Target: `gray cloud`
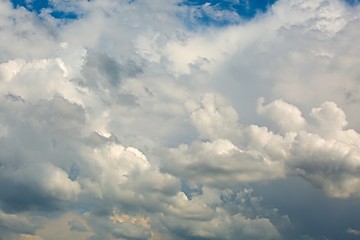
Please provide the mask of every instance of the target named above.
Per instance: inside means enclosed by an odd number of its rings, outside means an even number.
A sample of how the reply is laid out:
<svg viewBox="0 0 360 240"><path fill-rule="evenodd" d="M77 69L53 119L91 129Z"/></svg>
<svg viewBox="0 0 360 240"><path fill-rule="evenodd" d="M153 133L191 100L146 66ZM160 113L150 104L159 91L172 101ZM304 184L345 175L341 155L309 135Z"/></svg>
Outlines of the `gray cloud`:
<svg viewBox="0 0 360 240"><path fill-rule="evenodd" d="M358 235L356 236L360 235L360 231L356 229L350 228L349 228L345 231L348 233L354 235Z"/></svg>
<svg viewBox="0 0 360 240"><path fill-rule="evenodd" d="M14 239L16 238L16 234L34 234L36 231L40 226L39 224L34 223L32 218L26 215L18 214L9 214L2 212L0 212L0 228L1 232L0 239Z"/></svg>

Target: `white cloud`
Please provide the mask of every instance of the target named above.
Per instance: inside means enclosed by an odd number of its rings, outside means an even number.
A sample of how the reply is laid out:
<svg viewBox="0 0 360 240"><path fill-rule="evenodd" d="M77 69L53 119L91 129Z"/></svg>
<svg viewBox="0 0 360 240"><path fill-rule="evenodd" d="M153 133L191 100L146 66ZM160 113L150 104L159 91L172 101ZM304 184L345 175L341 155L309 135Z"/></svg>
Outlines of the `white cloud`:
<svg viewBox="0 0 360 240"><path fill-rule="evenodd" d="M326 102L322 104L320 108L313 108L310 114L310 116L314 118L319 128L322 128L325 132L329 132L339 130L343 130L343 129L348 123L347 124L345 113L339 108L337 106L334 102Z"/></svg>
<svg viewBox="0 0 360 240"><path fill-rule="evenodd" d="M221 97L211 93L206 93L201 98L201 104L197 104L196 102L189 100L185 102L185 106L190 115L191 121L202 137L212 139L216 139L222 136L226 136L235 132L238 126L238 117L236 112L231 106L227 106L222 103Z"/></svg>
<svg viewBox="0 0 360 240"><path fill-rule="evenodd" d="M39 21L35 15L27 11L24 7L12 9L11 5L12 3L8 1L2 1L0 4L0 25L2 30L0 43L1 49L1 54L0 61L4 62L10 59L17 58L21 58L30 59L34 57L37 58L47 57L49 53L57 44L56 39L56 27L46 19L43 21Z"/></svg>
<svg viewBox="0 0 360 240"><path fill-rule="evenodd" d="M213 121L218 124L217 132L229 137L240 146L236 146L228 140L221 139L218 135L215 141L201 143L195 142L191 145L182 145L177 149L173 149L169 153L172 164L168 165L168 161L164 162L163 167L186 178L199 179L201 183L230 185L244 182L261 181L284 176L285 168L289 174L299 174L314 184L321 187L331 196L344 198L356 195L360 186L358 175L360 160L359 135L354 129L344 130L347 122L344 112L332 102L325 102L318 108L313 108L309 115L317 121L313 124L307 122L298 108L281 100L277 100L264 106L261 99L257 110L262 114L267 114L280 128L283 135L275 134L267 129L255 125L245 126L240 125L235 118L233 124L221 124L222 119L232 120L226 116L227 112L220 113L214 106L208 112L214 113L205 118L200 115L195 118L191 112L189 117L194 121L194 126L200 126L199 133ZM240 133L234 136L227 134L229 125L233 133ZM186 169L186 171L177 171L177 169Z"/></svg>
<svg viewBox="0 0 360 240"><path fill-rule="evenodd" d="M254 150L243 151L227 140L223 139L218 139L213 142L194 142L189 146L185 145L181 145L176 149L172 149L163 157L164 161L162 164L164 170L181 177L185 179L191 179L200 184L223 188L227 186L232 186L234 187L240 183L244 183L256 181L261 181L280 177L284 175L284 165L280 162L274 162L261 154L261 152Z"/></svg>
<svg viewBox="0 0 360 240"><path fill-rule="evenodd" d="M260 98L258 101L258 106L257 111L260 115L264 115L267 117L279 127L282 132L297 131L295 130L303 129L305 125L305 120L302 116L300 110L292 105L289 104L282 100L276 100L270 104L264 106L264 99Z"/></svg>

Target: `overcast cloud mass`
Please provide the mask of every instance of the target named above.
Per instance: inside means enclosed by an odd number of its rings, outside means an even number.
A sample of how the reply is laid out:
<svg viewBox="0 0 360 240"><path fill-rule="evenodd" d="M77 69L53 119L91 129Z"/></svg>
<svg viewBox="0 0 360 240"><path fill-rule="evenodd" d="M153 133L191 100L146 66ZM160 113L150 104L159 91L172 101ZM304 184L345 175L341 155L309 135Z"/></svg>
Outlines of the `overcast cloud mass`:
<svg viewBox="0 0 360 240"><path fill-rule="evenodd" d="M39 240L188 239L311 240L360 239L360 53L360 6L354 1L328 0L279 0L255 11L251 1L223 1L224 5L172 0L92 0L64 1L52 0L43 6L32 6L32 1L0 1L0 240ZM249 10L246 16L235 11L239 5Z"/></svg>

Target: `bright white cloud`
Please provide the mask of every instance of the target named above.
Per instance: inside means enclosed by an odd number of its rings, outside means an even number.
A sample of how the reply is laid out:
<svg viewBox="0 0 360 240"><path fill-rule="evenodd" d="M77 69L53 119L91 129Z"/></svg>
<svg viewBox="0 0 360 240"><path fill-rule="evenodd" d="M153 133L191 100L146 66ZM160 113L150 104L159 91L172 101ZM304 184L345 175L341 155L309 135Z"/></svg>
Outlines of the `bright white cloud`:
<svg viewBox="0 0 360 240"><path fill-rule="evenodd" d="M303 118L299 109L287 103L282 100L276 100L270 104L264 106L264 99L260 98L258 101L258 106L257 110L259 114L267 117L276 125L280 128L280 131L284 132L295 131L304 128L305 123L305 119Z"/></svg>
<svg viewBox="0 0 360 240"><path fill-rule="evenodd" d="M193 124L203 138L215 139L228 135L232 134L236 131L238 123L238 117L236 112L231 106L227 106L222 103L221 97L211 93L206 93L201 98L201 104L197 104L196 102L189 100L185 102L185 106L190 116L191 120Z"/></svg>

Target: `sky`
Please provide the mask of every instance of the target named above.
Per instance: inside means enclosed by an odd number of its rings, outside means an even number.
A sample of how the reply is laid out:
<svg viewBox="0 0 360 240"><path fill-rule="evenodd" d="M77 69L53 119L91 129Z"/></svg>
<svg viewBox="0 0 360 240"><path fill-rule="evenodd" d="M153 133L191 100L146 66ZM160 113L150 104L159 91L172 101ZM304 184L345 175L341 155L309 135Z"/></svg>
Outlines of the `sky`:
<svg viewBox="0 0 360 240"><path fill-rule="evenodd" d="M360 239L360 145L360 6L358 0L228 0L224 1L176 0L12 0L0 0L0 240L56 240L69 239L90 240L141 239L160 240L207 239L318 240Z"/></svg>

